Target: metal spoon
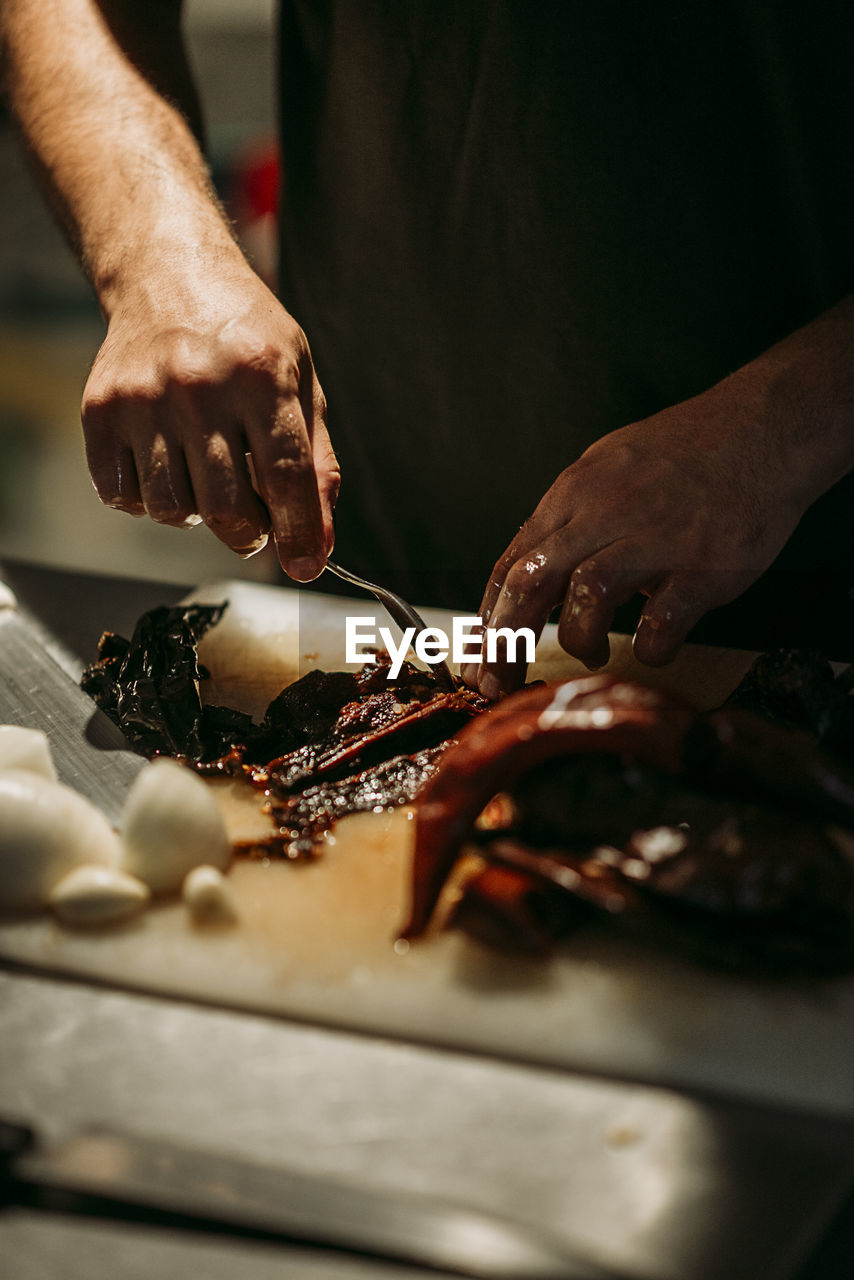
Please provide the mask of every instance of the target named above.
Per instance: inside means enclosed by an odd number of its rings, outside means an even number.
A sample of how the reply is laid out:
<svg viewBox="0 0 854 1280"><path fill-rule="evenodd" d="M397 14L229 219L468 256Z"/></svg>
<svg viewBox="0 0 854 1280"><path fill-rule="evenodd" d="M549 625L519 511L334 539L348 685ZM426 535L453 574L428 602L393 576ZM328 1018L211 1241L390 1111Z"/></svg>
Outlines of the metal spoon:
<svg viewBox="0 0 854 1280"><path fill-rule="evenodd" d="M415 638L422 632L427 629L427 625L417 611L407 602L394 592L364 579L343 568L331 560L327 560L326 568L341 579L351 584L364 589L373 594L384 607L394 622L404 631L409 627L415 627ZM446 662L442 661L431 665L436 675L446 683L449 688L454 688L454 680Z"/></svg>

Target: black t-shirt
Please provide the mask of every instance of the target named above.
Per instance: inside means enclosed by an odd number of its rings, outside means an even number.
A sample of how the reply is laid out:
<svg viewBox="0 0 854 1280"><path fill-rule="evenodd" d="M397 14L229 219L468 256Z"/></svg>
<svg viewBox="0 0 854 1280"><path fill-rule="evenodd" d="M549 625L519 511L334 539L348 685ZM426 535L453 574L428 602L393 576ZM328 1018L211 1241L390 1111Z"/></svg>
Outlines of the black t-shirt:
<svg viewBox="0 0 854 1280"><path fill-rule="evenodd" d="M283 161L282 298L308 333L344 475L336 526L341 560L423 601L473 608L495 559L560 471L600 435L700 392L854 288L854 13L849 0L809 6L784 3L586 0L282 0L280 69ZM814 509L783 555L782 567L843 576L854 558L854 486L849 479Z"/></svg>

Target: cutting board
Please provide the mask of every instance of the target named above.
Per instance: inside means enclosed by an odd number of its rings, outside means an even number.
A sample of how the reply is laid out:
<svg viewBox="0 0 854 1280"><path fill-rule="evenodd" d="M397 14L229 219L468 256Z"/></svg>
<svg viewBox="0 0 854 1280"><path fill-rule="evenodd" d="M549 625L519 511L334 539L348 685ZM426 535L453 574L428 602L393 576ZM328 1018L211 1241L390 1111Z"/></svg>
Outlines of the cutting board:
<svg viewBox="0 0 854 1280"><path fill-rule="evenodd" d="M548 962L497 955L458 935L445 933L407 947L394 941L406 913L413 824L410 810L353 815L340 823L311 863L239 858L229 873L240 908L235 927L194 927L179 903L162 903L128 924L97 933L72 931L47 918L0 924L0 957L34 968L133 988L552 1066L854 1115L854 979L807 983L762 982L709 972L687 962L591 929ZM345 614L386 620L371 603L225 581L193 593L200 602L230 601L225 616L201 643L201 658L211 671L205 697L259 713L282 685L313 667L342 668ZM734 687L753 657L743 652L687 646L673 666L655 672L635 666L626 637L613 637L611 671L668 686L702 706L716 705ZM213 784L233 838L250 843L267 829L257 796L239 783ZM584 671L560 650L551 631L541 640L532 676L556 679ZM449 628L451 615L427 609L428 621Z"/></svg>

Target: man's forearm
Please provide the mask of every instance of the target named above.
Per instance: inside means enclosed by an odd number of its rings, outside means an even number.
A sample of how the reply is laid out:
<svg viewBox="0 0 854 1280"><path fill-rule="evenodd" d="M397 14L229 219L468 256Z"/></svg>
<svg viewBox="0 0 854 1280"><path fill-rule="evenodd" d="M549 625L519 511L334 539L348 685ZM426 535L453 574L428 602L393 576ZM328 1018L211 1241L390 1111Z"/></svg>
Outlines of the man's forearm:
<svg viewBox="0 0 854 1280"><path fill-rule="evenodd" d="M712 394L734 395L736 404L743 395L745 422L764 423L765 457L757 460L780 468L780 495L787 494L804 510L854 466L854 295L851 295L759 356L712 390Z"/></svg>
<svg viewBox="0 0 854 1280"><path fill-rule="evenodd" d="M109 327L84 389L82 417L90 473L103 503L180 528L203 520L224 543L243 556L260 548L272 529L282 563L295 579L305 580L320 574L333 541L332 517L339 472L325 426L326 409L305 336L242 256L214 194L196 137L187 120L199 115L180 39L180 0L1 0L0 33L8 95L55 203L63 215L98 296Z"/></svg>
<svg viewBox="0 0 854 1280"><path fill-rule="evenodd" d="M59 210L106 313L150 276L191 275L193 254L235 256L238 252L210 185L206 165L186 116L198 124L198 108L182 48L178 0L145 5L89 0L5 0L0 11L4 76L8 95L54 204Z"/></svg>

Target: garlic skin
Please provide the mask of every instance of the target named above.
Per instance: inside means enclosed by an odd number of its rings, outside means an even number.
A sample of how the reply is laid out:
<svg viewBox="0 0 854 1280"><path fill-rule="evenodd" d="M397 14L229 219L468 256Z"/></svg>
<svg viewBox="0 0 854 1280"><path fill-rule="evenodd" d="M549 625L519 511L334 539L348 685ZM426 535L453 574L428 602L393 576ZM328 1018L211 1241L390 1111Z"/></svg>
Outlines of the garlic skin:
<svg viewBox="0 0 854 1280"><path fill-rule="evenodd" d="M46 734L40 730L13 725L3 724L0 728L0 770L18 769L37 774L55 782L58 778L51 754L49 741Z"/></svg>
<svg viewBox="0 0 854 1280"><path fill-rule="evenodd" d="M232 860L232 849L220 810L212 793L201 779L186 767L170 759L155 759L141 771L128 794L123 813L121 869L145 882L155 894L177 892L188 872L200 864L209 864L220 870L226 869Z"/></svg>
<svg viewBox="0 0 854 1280"><path fill-rule="evenodd" d="M96 864L107 867L117 867L121 858L121 845L118 837L102 813L85 798L69 787L24 769L0 770L0 913L32 912L44 907L54 886L70 871L83 864Z"/></svg>
<svg viewBox="0 0 854 1280"><path fill-rule="evenodd" d="M90 864L77 867L62 878L50 891L49 902L56 914L64 923L76 926L97 926L116 922L128 918L140 911L149 903L151 895L149 888L139 880L116 868Z"/></svg>
<svg viewBox="0 0 854 1280"><path fill-rule="evenodd" d="M210 865L200 865L191 870L184 880L182 888L182 899L195 921L223 924L236 922L238 916L237 907L231 887L219 869Z"/></svg>

